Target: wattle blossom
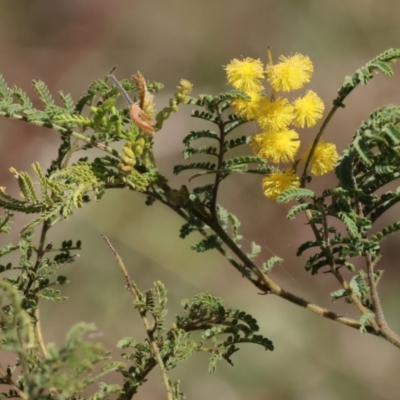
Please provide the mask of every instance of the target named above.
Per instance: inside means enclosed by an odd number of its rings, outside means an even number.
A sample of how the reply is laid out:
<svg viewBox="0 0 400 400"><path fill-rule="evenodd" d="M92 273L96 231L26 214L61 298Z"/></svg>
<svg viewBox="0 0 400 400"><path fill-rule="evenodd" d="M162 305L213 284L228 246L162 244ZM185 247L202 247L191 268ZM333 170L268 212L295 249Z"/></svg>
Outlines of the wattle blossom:
<svg viewBox="0 0 400 400"><path fill-rule="evenodd" d="M304 97L298 98L293 103L293 108L294 116L293 125L303 128L304 127L313 127L322 116L324 110L324 106L323 102L317 94L309 89Z"/></svg>
<svg viewBox="0 0 400 400"><path fill-rule="evenodd" d="M299 134L292 127L306 128L315 126L322 117L324 110L324 104L320 97L314 92L310 90L292 102L281 96L276 92L290 92L301 88L310 81L313 71L313 65L309 57L297 53L289 57L281 56L277 64L270 63L264 71L262 61L249 58L241 60L234 59L225 68L229 85L249 95L250 101L239 98L232 99L231 104L233 112L248 121L255 120L263 132L250 136L249 144L252 151L256 156L275 164L299 162L295 158L300 146ZM283 171L276 170L264 177L262 184L263 190L267 198L275 201L279 195L287 189L300 187L300 180L295 171L290 168ZM316 148L309 165L310 173L317 176L327 173L333 169L338 157L335 145L321 141ZM300 159L305 162L310 151L310 147ZM265 79L270 84L270 91L264 88Z"/></svg>
<svg viewBox="0 0 400 400"><path fill-rule="evenodd" d="M327 142L321 140L318 144L312 156L310 163L310 171L313 175L318 176L325 174L333 170L338 158L338 155L335 144ZM305 163L309 155L311 149L312 143L311 143L305 153L301 156L301 160Z"/></svg>
<svg viewBox="0 0 400 400"><path fill-rule="evenodd" d="M298 133L293 130L284 130L275 132L271 131L253 135L250 141L250 146L255 154L259 157L264 158L274 163L285 163L293 161L300 145L299 137Z"/></svg>
<svg viewBox="0 0 400 400"><path fill-rule="evenodd" d="M289 189L296 188L300 186L300 181L294 170L288 169L284 171L279 171L268 174L270 175L265 176L262 182L262 186L265 196L269 199L275 201L281 193Z"/></svg>
<svg viewBox="0 0 400 400"><path fill-rule="evenodd" d="M235 114L237 114L243 118L247 120L253 120L255 117L259 102L261 100L261 96L258 91L246 93L251 99L249 102L241 98L237 98L231 101L231 106Z"/></svg>
<svg viewBox="0 0 400 400"><path fill-rule="evenodd" d="M259 91L263 89L262 82L261 82L264 77L264 73L262 61L249 58L243 60L233 59L225 68L227 75L228 83L235 88L244 92L247 93Z"/></svg>
<svg viewBox="0 0 400 400"><path fill-rule="evenodd" d="M269 130L279 130L284 129L290 124L294 117L293 108L289 102L286 98L279 98L273 101L272 101L265 97L262 97L259 102L256 112L256 120L262 129Z"/></svg>
<svg viewBox="0 0 400 400"><path fill-rule="evenodd" d="M279 91L288 92L294 90L300 89L305 83L309 82L313 71L313 65L309 57L297 53L290 57L281 56L279 59L280 61L278 64L268 65L266 69L267 80L275 91Z"/></svg>

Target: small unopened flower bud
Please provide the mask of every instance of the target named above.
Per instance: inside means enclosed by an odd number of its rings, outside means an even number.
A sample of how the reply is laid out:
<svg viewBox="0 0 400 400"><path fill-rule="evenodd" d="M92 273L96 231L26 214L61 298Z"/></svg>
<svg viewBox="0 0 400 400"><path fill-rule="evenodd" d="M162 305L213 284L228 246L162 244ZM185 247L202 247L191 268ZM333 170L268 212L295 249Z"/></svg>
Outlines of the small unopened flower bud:
<svg viewBox="0 0 400 400"><path fill-rule="evenodd" d="M125 155L131 158L134 158L135 156L135 155L131 148L131 144L130 142L127 142L127 143L123 148L123 152L124 150ZM127 145L129 143L128 147Z"/></svg>
<svg viewBox="0 0 400 400"><path fill-rule="evenodd" d="M119 163L117 167L121 172L125 172L127 173L132 171L133 169L133 167L131 166L125 165L121 163Z"/></svg>
<svg viewBox="0 0 400 400"><path fill-rule="evenodd" d="M121 159L122 163L129 166L134 166L136 164L136 160L133 158L131 158L126 156L122 156Z"/></svg>

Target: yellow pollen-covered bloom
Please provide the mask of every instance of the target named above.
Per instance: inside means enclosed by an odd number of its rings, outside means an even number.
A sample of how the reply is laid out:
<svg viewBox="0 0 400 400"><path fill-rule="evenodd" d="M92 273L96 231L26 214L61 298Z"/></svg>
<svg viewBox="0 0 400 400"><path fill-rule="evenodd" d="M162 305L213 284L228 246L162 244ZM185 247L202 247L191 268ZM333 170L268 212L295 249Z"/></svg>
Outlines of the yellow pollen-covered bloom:
<svg viewBox="0 0 400 400"><path fill-rule="evenodd" d="M305 83L309 82L313 71L313 65L309 57L297 53L290 57L280 56L278 64L272 65L268 65L265 72L269 83L275 91L280 91L287 92L301 88Z"/></svg>
<svg viewBox="0 0 400 400"><path fill-rule="evenodd" d="M274 131L266 132L254 135L250 141L250 146L255 155L259 157L264 158L273 163L279 163L281 162L286 163L294 160L295 155L299 148L300 144L298 133L293 130L284 130L282 131Z"/></svg>
<svg viewBox="0 0 400 400"><path fill-rule="evenodd" d="M263 130L281 130L286 128L290 124L294 117L293 108L290 104L286 98L279 98L271 102L267 97L262 97L259 102L257 107L255 119Z"/></svg>
<svg viewBox="0 0 400 400"><path fill-rule="evenodd" d="M233 59L225 68L227 76L228 83L235 88L244 92L248 93L262 90L263 86L261 81L264 77L263 65L260 59L256 60L251 58L246 58L243 60Z"/></svg>
<svg viewBox="0 0 400 400"><path fill-rule="evenodd" d="M265 196L272 201L276 201L276 200L280 194L289 189L296 188L300 186L300 181L298 177L293 169L289 169L282 171L274 172L268 175L263 179L262 184L263 191Z"/></svg>
<svg viewBox="0 0 400 400"><path fill-rule="evenodd" d="M310 171L313 175L318 176L325 174L333 170L338 158L338 155L335 144L327 142L321 140L318 144L312 156L310 163ZM304 162L307 160L311 149L312 143L311 143L305 153L301 156L301 160Z"/></svg>
<svg viewBox="0 0 400 400"><path fill-rule="evenodd" d="M234 113L238 115L247 120L253 120L255 117L256 110L261 97L260 93L256 91L252 92L246 93L251 99L249 102L241 98L236 98L231 101L231 106Z"/></svg>
<svg viewBox="0 0 400 400"><path fill-rule="evenodd" d="M323 102L319 96L315 92L308 90L305 96L297 99L292 103L295 117L294 116L293 124L298 127L313 127L322 116L324 110L324 106Z"/></svg>

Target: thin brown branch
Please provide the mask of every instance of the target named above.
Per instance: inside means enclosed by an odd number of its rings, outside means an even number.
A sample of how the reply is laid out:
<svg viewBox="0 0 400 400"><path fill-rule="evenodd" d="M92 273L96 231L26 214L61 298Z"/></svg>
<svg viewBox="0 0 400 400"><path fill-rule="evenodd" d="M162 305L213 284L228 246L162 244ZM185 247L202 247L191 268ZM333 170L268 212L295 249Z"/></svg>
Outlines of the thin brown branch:
<svg viewBox="0 0 400 400"><path fill-rule="evenodd" d="M219 146L218 161L216 170L218 171L216 174L214 183L210 209L212 216L217 221L217 203L219 186L221 182L221 174L219 171L222 169L224 154L225 127L220 108L217 105L217 122L220 133L218 136L219 142Z"/></svg>
<svg viewBox="0 0 400 400"><path fill-rule="evenodd" d="M340 272L335 262L329 238L329 232L327 220L326 215L323 208L321 206L320 210L322 218L322 222L324 230L323 239L321 236L315 224L312 220L312 214L310 210L305 211L306 216L313 231L315 237L318 241L322 242L322 238L325 245L323 251L328 262L330 267L330 271L337 280L341 286L344 290L346 294L356 306L362 315L364 315L370 311L363 305L361 301L351 288L349 284L344 278ZM373 316L369 321L374 330L378 333L379 328Z"/></svg>
<svg viewBox="0 0 400 400"><path fill-rule="evenodd" d="M140 309L138 309L140 315L148 337L150 346L152 350L154 356L161 372L162 378L166 391L168 400L173 400L173 393L163 360L158 346L153 334L153 330L146 316L146 312ZM123 275L126 281L127 288L130 293L135 300L138 300L139 296L137 292L132 283L132 281L124 264L122 259L116 250L112 245L110 241L105 235L101 235L107 245L113 253L115 257Z"/></svg>
<svg viewBox="0 0 400 400"><path fill-rule="evenodd" d="M29 399L27 397L15 383L12 379L6 372L0 364L0 377L6 381L7 383L11 388L13 390L18 394L19 398L24 399Z"/></svg>
<svg viewBox="0 0 400 400"><path fill-rule="evenodd" d="M356 320L343 316L318 305L312 303L282 288L274 281L259 270L256 265L252 263L249 259L218 224L211 226L211 222L205 218L205 216L195 210L191 210L194 216L212 228L229 248L245 266L250 271L254 272L257 278L245 274L245 278L263 292L266 293L270 292L292 303L331 320L335 321L355 329L361 329L361 324ZM146 192L146 194L151 196L170 208L187 221L189 218L180 208L169 202L154 192ZM222 255L243 275L243 271L239 269L236 261L220 246L215 249ZM204 237L208 237L207 233L203 230L198 230ZM376 332L372 329L367 328L368 332L376 335Z"/></svg>
<svg viewBox="0 0 400 400"><path fill-rule="evenodd" d="M336 106L332 107L332 108L323 122L314 140L308 155L303 172L303 173L300 180L301 182L301 187L305 187L306 181L307 183L308 170L313 156L315 152L317 146L323 134L326 127L330 121L337 110L339 108Z"/></svg>

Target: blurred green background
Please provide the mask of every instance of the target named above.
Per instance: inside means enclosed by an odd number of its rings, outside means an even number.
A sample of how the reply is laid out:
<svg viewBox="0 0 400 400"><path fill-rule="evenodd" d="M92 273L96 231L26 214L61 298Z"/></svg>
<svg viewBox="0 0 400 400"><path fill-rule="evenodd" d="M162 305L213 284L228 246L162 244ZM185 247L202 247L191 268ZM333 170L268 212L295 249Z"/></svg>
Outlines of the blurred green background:
<svg viewBox="0 0 400 400"><path fill-rule="evenodd" d="M275 352L262 352L255 346L244 347L233 359L235 367L222 363L215 374L208 376L206 355L198 354L172 373L172 378L181 378L183 390L190 399L271 399L276 400L399 399L399 351L384 341L321 318L273 296L260 296L216 251L198 255L189 249L196 237L183 241L178 238L181 220L157 203L151 208L145 207L143 196L127 191L114 191L106 194L102 201L85 206L68 221L55 227L51 240L57 245L62 239L79 238L84 242L79 259L63 271L72 283L62 289L69 298L68 302L43 305L42 316L45 340L62 343L66 330L77 321L95 322L102 335L99 339L117 356L116 341L127 335L143 340L144 334L115 261L99 235L107 234L124 259L132 276L143 289L156 280L162 280L169 290L170 320L181 311L179 301L203 290L223 298L228 306L241 308L258 318L262 333L275 342ZM103 76L116 64L118 78L128 77L139 69L149 79L165 83L165 89L155 98L159 109L165 105L181 78L189 79L195 86L195 93L215 93L227 89L223 68L232 58L249 57L266 59L267 46L272 47L275 57L299 52L313 59L315 73L308 88L317 91L328 108L344 78L379 53L391 47L399 47L400 29L400 2L387 0L309 1L281 0L137 1L29 1L0 1L0 72L10 85L16 84L31 94L30 80L44 80L54 94L61 89L77 98L93 80ZM352 307L341 303L331 304L329 293L339 288L330 273L311 277L302 268L306 257L295 258L297 247L312 235L303 218L290 223L284 219L289 206L272 204L262 196L259 177L238 175L223 184L220 202L240 218L246 247L254 240L264 247L258 263L273 255L285 258L284 264L273 271L272 276L279 284L301 296L345 315L359 318ZM8 193L17 193L16 184L8 170L11 165L19 170L29 170L32 163L38 160L46 169L59 144L59 136L52 131L0 119L0 186L7 186ZM336 114L325 135L342 150L362 120L380 105L400 102L400 68L394 65L397 76L390 78L377 76L368 87L359 87L346 101L346 108ZM155 137L155 153L159 168L176 188L187 183L188 175L172 176L172 166L181 162L182 139L191 129L202 125L188 117L190 108L181 108ZM391 326L400 332L399 303L400 298L398 262L400 255L399 235L384 241L384 255L380 267L386 270L380 285L385 312ZM156 369L138 395L140 399L163 398L164 392ZM336 181L333 174L314 181L313 188L318 190ZM316 134L314 130L302 133L305 143ZM393 216L387 215L378 223L382 228ZM18 220L14 225L14 234L25 221ZM246 131L255 132L250 123Z"/></svg>

